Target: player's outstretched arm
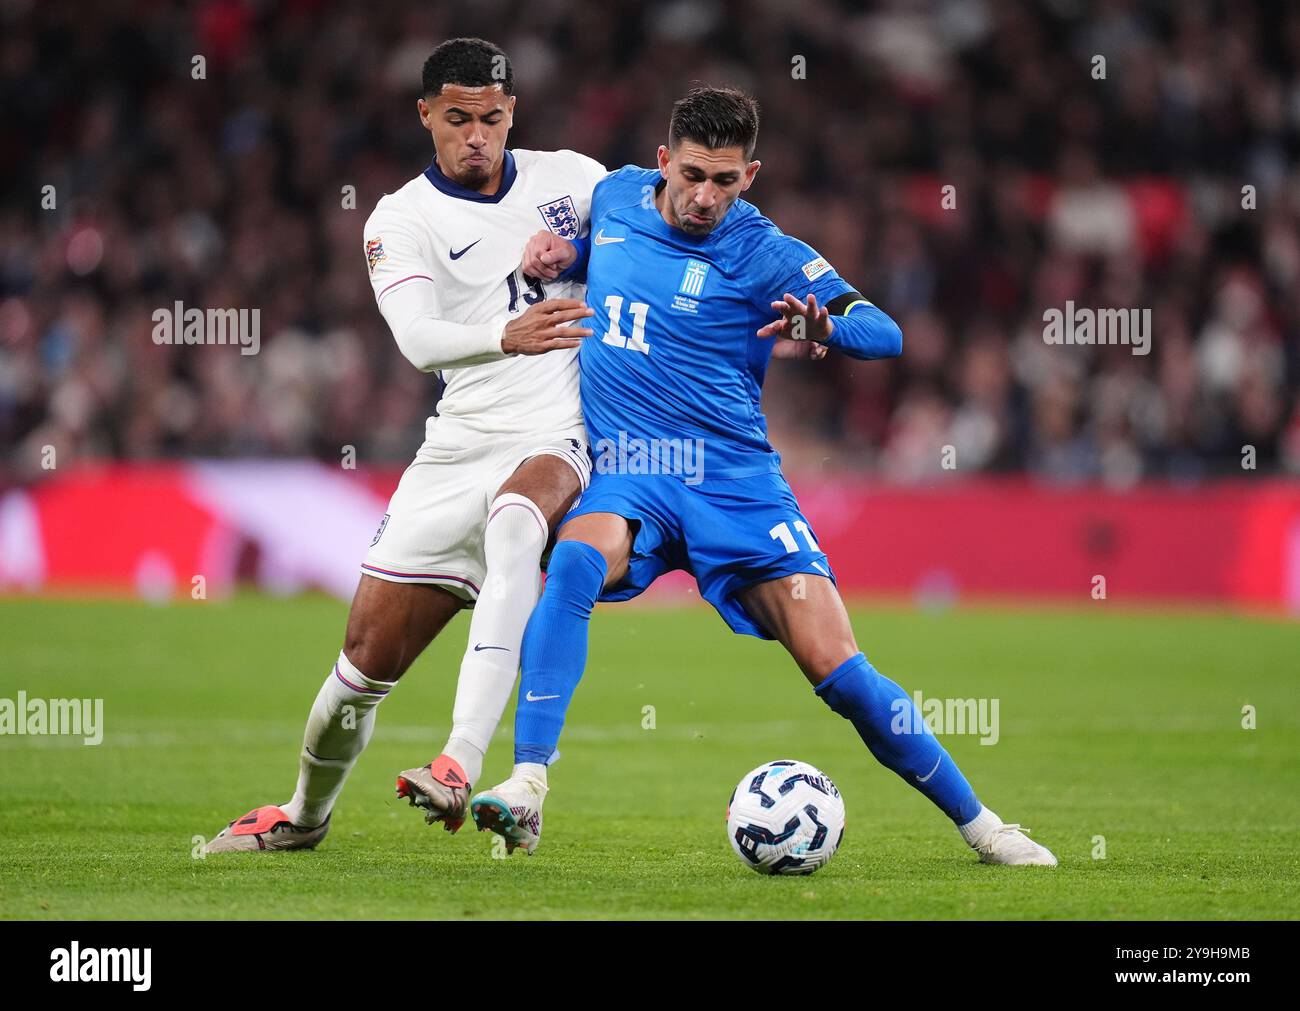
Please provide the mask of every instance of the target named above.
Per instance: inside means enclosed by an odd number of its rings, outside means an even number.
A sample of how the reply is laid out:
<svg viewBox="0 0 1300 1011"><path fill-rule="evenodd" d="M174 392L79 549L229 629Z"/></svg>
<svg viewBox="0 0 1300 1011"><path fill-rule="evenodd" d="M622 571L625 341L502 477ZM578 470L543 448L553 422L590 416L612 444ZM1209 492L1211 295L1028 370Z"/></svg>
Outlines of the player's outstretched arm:
<svg viewBox="0 0 1300 1011"><path fill-rule="evenodd" d="M565 325L593 314L581 301L570 299L548 299L537 303L513 320L504 315L488 323L461 324L439 318L433 283L418 281L393 290L381 300L380 309L405 357L423 372L459 368L500 360L510 354L534 355L557 349L576 347L582 338L591 335L591 329Z"/></svg>
<svg viewBox="0 0 1300 1011"><path fill-rule="evenodd" d="M779 317L756 332L757 336L784 338L795 341L811 341L835 348L852 357L864 360L895 357L902 353L902 329L885 313L854 290L836 297L826 306L818 306L815 294L809 294L804 301L789 293L770 304Z"/></svg>

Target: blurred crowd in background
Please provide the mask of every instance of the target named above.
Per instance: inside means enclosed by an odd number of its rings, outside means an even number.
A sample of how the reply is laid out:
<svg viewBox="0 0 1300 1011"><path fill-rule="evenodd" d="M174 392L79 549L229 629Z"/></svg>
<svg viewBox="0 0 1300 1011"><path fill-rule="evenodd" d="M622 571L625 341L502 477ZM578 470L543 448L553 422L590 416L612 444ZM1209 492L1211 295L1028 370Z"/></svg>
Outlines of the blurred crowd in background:
<svg viewBox="0 0 1300 1011"><path fill-rule="evenodd" d="M764 397L773 439L791 472L855 471L903 482L955 474L1025 472L1055 481L1187 480L1253 473L1300 473L1300 7L1246 2L900 0L868 6L831 0L721 0L330 3L319 0L98 1L0 0L0 482L39 479L43 446L56 446L58 461L307 455L336 461L352 445L361 464L404 464L416 451L439 384L402 358L375 307L367 277L361 227L377 199L425 169L433 150L416 112L421 64L438 41L477 34L502 45L513 61L518 99L511 147L579 150L611 166L651 164L673 101L694 81L742 86L761 101L760 174L748 196L784 230L809 242L904 328L904 355L893 362L774 362ZM154 344L152 312L180 300L187 306L260 308L261 352ZM1151 349L1046 345L1043 312L1074 305L1151 310Z"/></svg>

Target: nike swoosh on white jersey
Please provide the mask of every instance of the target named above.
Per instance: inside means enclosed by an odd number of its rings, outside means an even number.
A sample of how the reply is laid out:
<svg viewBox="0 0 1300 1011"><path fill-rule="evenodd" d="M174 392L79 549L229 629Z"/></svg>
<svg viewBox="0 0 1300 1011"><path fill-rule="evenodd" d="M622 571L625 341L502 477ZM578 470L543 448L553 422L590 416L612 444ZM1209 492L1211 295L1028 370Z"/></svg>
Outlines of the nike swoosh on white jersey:
<svg viewBox="0 0 1300 1011"><path fill-rule="evenodd" d="M529 702L536 702L561 698L558 694L542 696L534 696L530 689L526 694L525 699Z"/></svg>
<svg viewBox="0 0 1300 1011"><path fill-rule="evenodd" d="M611 243L624 242L626 237L608 237L604 236L602 227L598 232L594 238L595 244L599 245Z"/></svg>

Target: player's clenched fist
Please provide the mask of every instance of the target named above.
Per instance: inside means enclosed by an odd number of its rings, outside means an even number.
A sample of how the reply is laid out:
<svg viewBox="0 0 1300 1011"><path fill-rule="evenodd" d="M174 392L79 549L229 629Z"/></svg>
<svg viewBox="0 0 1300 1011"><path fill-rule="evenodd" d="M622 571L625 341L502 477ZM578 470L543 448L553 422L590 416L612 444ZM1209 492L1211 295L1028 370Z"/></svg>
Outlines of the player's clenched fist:
<svg viewBox="0 0 1300 1011"><path fill-rule="evenodd" d="M523 255L522 267L524 273L546 280L554 280L561 273L574 263L577 253L573 243L548 231L538 231L526 244Z"/></svg>
<svg viewBox="0 0 1300 1011"><path fill-rule="evenodd" d="M503 331L501 343L502 350L508 354L538 355L552 350L577 347L583 338L591 336L593 332L590 328L567 325L574 321L592 316L594 312L578 299L546 299L533 305L518 318L507 324Z"/></svg>

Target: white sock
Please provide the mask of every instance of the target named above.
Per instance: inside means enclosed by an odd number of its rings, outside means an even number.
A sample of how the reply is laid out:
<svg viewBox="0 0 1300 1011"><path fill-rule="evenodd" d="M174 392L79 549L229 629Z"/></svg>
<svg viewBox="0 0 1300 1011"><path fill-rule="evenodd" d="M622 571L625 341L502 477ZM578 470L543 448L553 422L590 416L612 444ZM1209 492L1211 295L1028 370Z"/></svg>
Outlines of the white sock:
<svg viewBox="0 0 1300 1011"><path fill-rule="evenodd" d="M362 674L341 651L336 664L317 695L307 722L297 787L292 799L281 807L292 823L315 828L327 819L349 773L373 733L376 707L393 687L392 683L376 681Z"/></svg>
<svg viewBox="0 0 1300 1011"><path fill-rule="evenodd" d="M461 764L470 783L479 781L483 759L515 685L524 629L540 594L540 559L548 538L545 519L535 503L523 496L507 492L492 501L484 536L486 576L471 619L468 642L460 670L453 714L453 728L444 752Z"/></svg>
<svg viewBox="0 0 1300 1011"><path fill-rule="evenodd" d="M539 763L520 763L513 766L511 778L527 780L544 795L548 791L547 772L547 766Z"/></svg>
<svg viewBox="0 0 1300 1011"><path fill-rule="evenodd" d="M958 827L959 832L969 846L976 847L988 832L1002 824L1001 818L985 806L981 806L979 814L969 822Z"/></svg>

